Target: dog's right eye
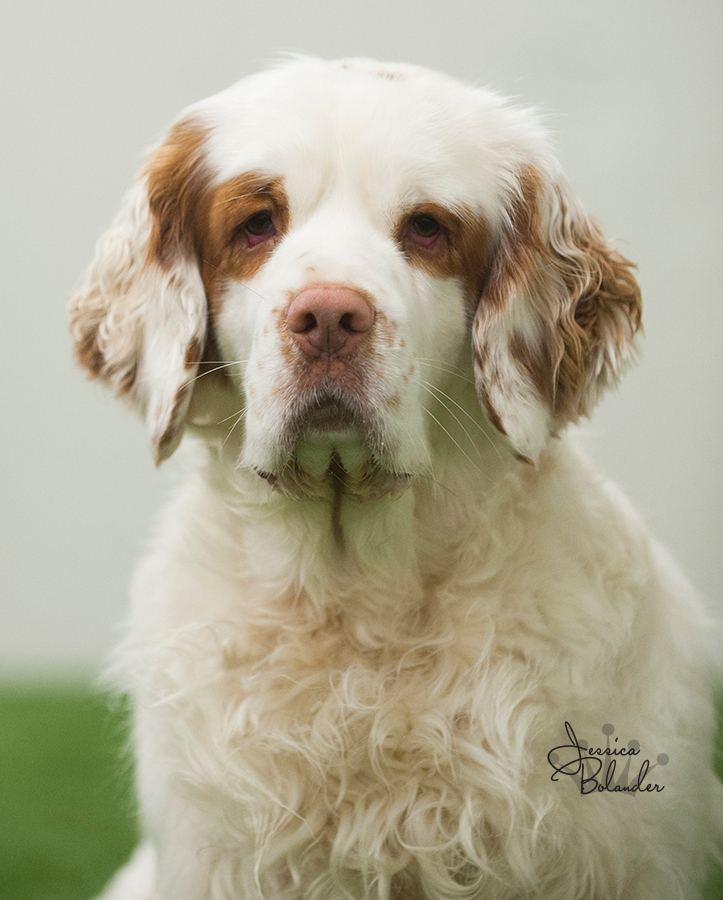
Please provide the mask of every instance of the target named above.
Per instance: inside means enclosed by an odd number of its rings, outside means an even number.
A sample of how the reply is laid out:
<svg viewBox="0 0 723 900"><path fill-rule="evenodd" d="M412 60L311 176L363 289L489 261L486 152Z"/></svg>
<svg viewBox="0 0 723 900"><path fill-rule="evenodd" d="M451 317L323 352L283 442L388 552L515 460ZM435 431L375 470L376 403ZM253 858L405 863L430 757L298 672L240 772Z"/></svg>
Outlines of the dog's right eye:
<svg viewBox="0 0 723 900"><path fill-rule="evenodd" d="M248 247L253 247L270 239L276 235L276 229L271 212L267 210L263 210L253 214L234 230L234 239L241 238L246 242Z"/></svg>
<svg viewBox="0 0 723 900"><path fill-rule="evenodd" d="M411 241L424 249L430 250L434 248L438 239L445 229L435 217L426 213L421 213L411 218L407 227L406 236Z"/></svg>
<svg viewBox="0 0 723 900"><path fill-rule="evenodd" d="M441 224L432 216L427 214L423 214L414 217L410 224L410 230L416 235L423 238L431 238L437 235L441 229Z"/></svg>

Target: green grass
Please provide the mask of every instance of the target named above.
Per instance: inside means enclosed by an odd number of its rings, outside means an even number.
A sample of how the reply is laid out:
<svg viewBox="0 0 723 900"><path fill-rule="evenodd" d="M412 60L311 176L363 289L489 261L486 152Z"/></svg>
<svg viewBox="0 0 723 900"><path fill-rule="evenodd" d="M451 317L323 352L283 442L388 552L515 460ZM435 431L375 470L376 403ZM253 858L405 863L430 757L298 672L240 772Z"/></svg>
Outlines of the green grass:
<svg viewBox="0 0 723 900"><path fill-rule="evenodd" d="M122 708L109 709L107 698L88 689L66 688L48 689L11 687L0 690L0 897L9 900L88 900L100 891L112 872L128 858L137 838L131 799L131 771L122 749L125 744L125 717Z"/></svg>
<svg viewBox="0 0 723 900"><path fill-rule="evenodd" d="M129 855L137 839L131 796L131 771L123 749L126 742L126 712L120 705L109 706L107 698L86 688L41 688L5 687L0 690L0 899L5 900L90 900ZM704 900L723 900L723 870L712 871ZM723 777L723 714L718 735L718 775ZM718 708L723 713L723 694Z"/></svg>

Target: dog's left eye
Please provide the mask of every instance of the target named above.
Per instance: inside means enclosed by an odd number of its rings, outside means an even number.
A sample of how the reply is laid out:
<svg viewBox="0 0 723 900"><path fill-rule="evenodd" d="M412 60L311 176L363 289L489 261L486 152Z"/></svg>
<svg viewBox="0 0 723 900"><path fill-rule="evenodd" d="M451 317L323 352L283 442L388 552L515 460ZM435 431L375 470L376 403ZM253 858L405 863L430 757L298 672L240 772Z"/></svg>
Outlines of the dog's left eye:
<svg viewBox="0 0 723 900"><path fill-rule="evenodd" d="M419 236L427 238L437 235L441 229L440 223L433 217L427 214L424 214L413 217L410 228Z"/></svg>
<svg viewBox="0 0 723 900"><path fill-rule="evenodd" d="M236 229L236 233L242 233L251 248L275 236L276 231L271 212L264 210L254 214L247 219Z"/></svg>
<svg viewBox="0 0 723 900"><path fill-rule="evenodd" d="M425 213L414 216L410 221L407 230L407 236L417 244L427 249L431 249L436 243L443 230L443 226L431 215Z"/></svg>

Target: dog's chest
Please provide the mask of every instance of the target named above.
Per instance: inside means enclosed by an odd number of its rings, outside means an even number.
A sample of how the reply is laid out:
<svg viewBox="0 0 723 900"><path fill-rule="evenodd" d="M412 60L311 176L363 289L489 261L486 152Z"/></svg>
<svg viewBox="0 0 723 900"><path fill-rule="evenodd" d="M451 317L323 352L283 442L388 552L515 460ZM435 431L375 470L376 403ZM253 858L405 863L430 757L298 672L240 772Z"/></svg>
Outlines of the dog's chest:
<svg viewBox="0 0 723 900"><path fill-rule="evenodd" d="M262 654L244 654L229 641L218 645L218 680L198 693L192 714L208 749L203 772L191 772L196 784L206 784L216 797L218 790L250 827L260 817L280 833L293 832L305 822L299 841L353 831L355 842L381 842L384 854L399 854L399 840L411 847L463 829L463 818L490 818L491 796L498 791L501 774L516 781L515 793L524 779L524 758L501 758L500 748L512 746L524 720L514 708L500 716L512 680L519 676L519 696L525 696L524 675L506 663L492 669L486 656L487 677L480 679L480 659L471 659L468 646L427 640L365 651L351 644L342 633L306 634L301 637L284 636ZM370 846L354 848L363 855L383 852Z"/></svg>

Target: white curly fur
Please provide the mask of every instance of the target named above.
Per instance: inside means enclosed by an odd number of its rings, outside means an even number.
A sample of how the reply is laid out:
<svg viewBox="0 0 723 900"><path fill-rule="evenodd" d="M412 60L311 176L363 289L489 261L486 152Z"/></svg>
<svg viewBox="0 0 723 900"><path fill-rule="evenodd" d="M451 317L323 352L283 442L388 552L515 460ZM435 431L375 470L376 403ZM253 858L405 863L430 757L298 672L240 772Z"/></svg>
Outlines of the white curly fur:
<svg viewBox="0 0 723 900"><path fill-rule="evenodd" d="M153 548L135 577L129 635L116 656L113 679L133 697L138 793L145 844L109 887L103 900L524 900L693 900L720 827L720 793L711 768L713 717L708 656L710 623L700 602L626 502L577 452L563 427L588 411L634 355L638 308L629 269L569 196L535 116L417 67L302 59L248 80L183 114L208 129L204 163L214 185L254 168L283 177L291 214L289 231L251 279L224 284L222 309L210 318L229 379L182 364L189 341L204 338L198 272L188 258L175 260L170 273L146 257L151 231L143 178L129 218L103 245L70 314L82 361L107 383L134 377L131 393L149 419L159 456L170 455L185 425L192 435L181 448L183 482L159 523ZM289 452L282 438L296 388L273 318L308 282L311 262L322 281L351 283L373 297L394 338L378 344L365 378L381 441L307 435ZM463 280L416 268L390 237L398 211L431 200L483 215L493 234L490 269L471 331ZM606 791L583 797L571 776L554 779L547 753L565 741L565 721L594 746L604 745L601 726L612 722L621 741L638 740L643 759L667 753L670 764L647 778L665 789L632 797ZM326 472L334 453L348 470L348 492L339 500ZM531 166L538 189L532 207L523 174ZM410 479L384 497L387 483L402 473ZM278 475L276 489L256 472ZM550 393L539 373L549 363Z"/></svg>

